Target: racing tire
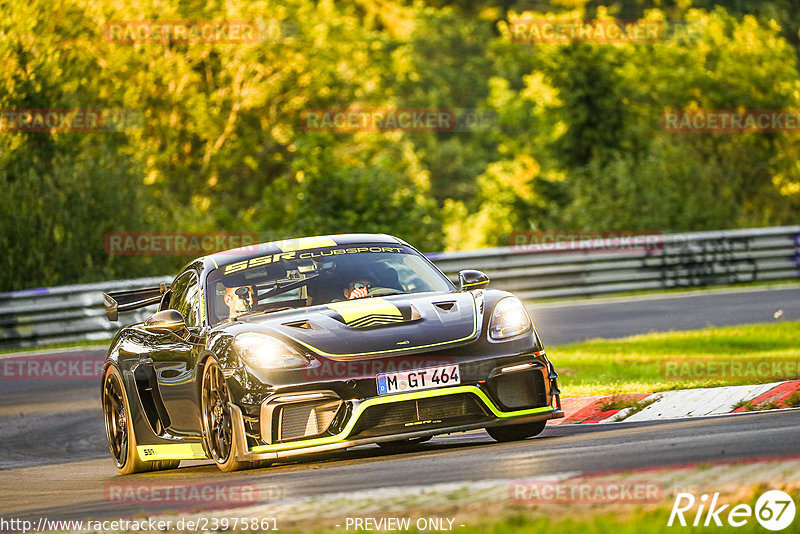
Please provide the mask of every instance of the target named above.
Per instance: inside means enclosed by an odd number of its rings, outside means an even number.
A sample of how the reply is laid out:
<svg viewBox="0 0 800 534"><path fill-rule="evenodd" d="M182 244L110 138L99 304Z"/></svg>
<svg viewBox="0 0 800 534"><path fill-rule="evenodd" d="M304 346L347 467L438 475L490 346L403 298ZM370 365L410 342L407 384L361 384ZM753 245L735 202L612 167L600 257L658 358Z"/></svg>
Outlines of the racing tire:
<svg viewBox="0 0 800 534"><path fill-rule="evenodd" d="M537 422L495 427L489 427L485 429L490 436L496 441L501 442L508 442L521 440L538 435L544 430L547 420Z"/></svg>
<svg viewBox="0 0 800 534"><path fill-rule="evenodd" d="M231 396L222 370L214 356L209 356L204 365L201 392L201 403L204 444L210 458L213 459L218 468L224 472L229 472L247 469L261 465L262 462L241 461L237 459L239 453L233 431L233 417L230 407Z"/></svg>
<svg viewBox="0 0 800 534"><path fill-rule="evenodd" d="M123 380L118 369L113 365L109 365L104 374L102 396L101 400L107 437L111 454L117 469L122 475L171 469L177 468L181 460L166 460L144 461L138 453L137 442L132 420L130 416L131 412Z"/></svg>

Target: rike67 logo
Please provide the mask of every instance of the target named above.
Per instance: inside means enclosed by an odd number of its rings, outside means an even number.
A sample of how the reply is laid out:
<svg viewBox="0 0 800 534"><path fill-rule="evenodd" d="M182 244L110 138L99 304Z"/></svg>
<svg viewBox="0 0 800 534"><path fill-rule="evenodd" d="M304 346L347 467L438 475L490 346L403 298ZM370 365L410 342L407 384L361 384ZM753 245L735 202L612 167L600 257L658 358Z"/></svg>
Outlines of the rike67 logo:
<svg viewBox="0 0 800 534"><path fill-rule="evenodd" d="M684 526L703 527L714 526L721 527L726 524L731 527L741 527L745 525L754 517L759 524L764 528L771 531L782 531L792 524L796 514L796 507L791 495L779 490L770 490L760 496L753 507L747 504L739 504L732 507L728 504L718 505L719 493L714 493L710 500L707 494L700 495L699 501L692 493L678 493L668 521L667 526L679 525Z"/></svg>

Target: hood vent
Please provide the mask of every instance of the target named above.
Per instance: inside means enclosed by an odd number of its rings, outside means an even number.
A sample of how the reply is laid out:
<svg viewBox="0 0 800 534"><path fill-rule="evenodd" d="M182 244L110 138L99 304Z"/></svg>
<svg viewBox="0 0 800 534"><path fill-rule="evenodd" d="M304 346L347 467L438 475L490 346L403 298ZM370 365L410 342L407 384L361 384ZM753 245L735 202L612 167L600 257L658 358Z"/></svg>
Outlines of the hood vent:
<svg viewBox="0 0 800 534"><path fill-rule="evenodd" d="M445 301L443 302L437 302L433 305L440 309L447 312L452 311L457 311L457 306L455 301Z"/></svg>
<svg viewBox="0 0 800 534"><path fill-rule="evenodd" d="M306 329L310 330L313 329L312 325L306 320L302 320L298 321L295 321L282 324L285 326L296 328Z"/></svg>

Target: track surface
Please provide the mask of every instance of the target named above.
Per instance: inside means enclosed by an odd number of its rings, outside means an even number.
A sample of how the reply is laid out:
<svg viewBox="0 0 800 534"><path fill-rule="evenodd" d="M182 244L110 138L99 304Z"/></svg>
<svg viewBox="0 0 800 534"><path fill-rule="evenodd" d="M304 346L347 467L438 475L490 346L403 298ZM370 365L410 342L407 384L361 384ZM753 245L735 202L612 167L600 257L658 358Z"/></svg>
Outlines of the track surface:
<svg viewBox="0 0 800 534"><path fill-rule="evenodd" d="M685 330L699 329L709 326L726 326L796 320L800 319L800 286L756 288L650 295L625 298L591 300L553 304L529 304L528 308L546 345L556 345L598 337L615 338L654 331Z"/></svg>
<svg viewBox="0 0 800 534"><path fill-rule="evenodd" d="M0 517L72 519L133 517L145 510L128 505L109 504L105 497L106 485L124 483L245 482L257 484L265 496L278 488L286 498L387 487L498 479L533 478L567 471L592 472L771 457L800 456L800 410L790 410L677 421L548 427L540 437L522 442L497 445L482 431L436 438L408 453L390 453L371 445L240 473L223 474L210 462L187 462L177 471L121 478L114 468L107 450L99 402L98 381L1 380L0 393ZM531 311L548 345L594 337L613 337L654 330L698 328L708 324L723 325L771 321L776 310L784 310L779 321L800 318L800 288L654 297L587 303L531 306ZM103 349L79 349L70 352L103 353ZM159 508L146 507L151 515Z"/></svg>

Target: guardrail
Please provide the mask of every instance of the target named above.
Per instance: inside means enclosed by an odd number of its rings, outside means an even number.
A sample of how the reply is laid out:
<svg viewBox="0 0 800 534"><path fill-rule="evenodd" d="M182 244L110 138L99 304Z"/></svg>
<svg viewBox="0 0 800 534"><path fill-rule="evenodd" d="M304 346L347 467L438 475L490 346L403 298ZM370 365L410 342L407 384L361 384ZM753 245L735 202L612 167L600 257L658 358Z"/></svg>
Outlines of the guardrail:
<svg viewBox="0 0 800 534"><path fill-rule="evenodd" d="M460 269L478 269L486 272L492 280L491 287L512 291L526 300L589 296L635 291L732 284L759 281L800 279L800 225L794 226L664 235L658 237L657 244L644 250L608 251L607 245L589 241L574 243L557 253L558 243L543 244L535 251L525 246L427 254L455 282ZM122 323L111 323L105 318L101 292L150 287L172 280L169 276L28 290L0 294L0 349L110 338ZM147 308L123 315L125 324L144 320L155 308Z"/></svg>
<svg viewBox="0 0 800 534"><path fill-rule="evenodd" d="M590 241L569 244L565 252L546 252L559 247L557 243L540 244L539 252L526 252L531 246L507 247L427 255L452 279L456 279L458 270L470 268L486 271L492 281L491 286L512 291L525 300L552 298L588 296L625 292L743 283L748 282L797 279L800 275L800 226L764 228L678 234L655 235L655 246L622 252L607 251L607 243L596 244ZM571 252L568 248L578 248L579 252Z"/></svg>
<svg viewBox="0 0 800 534"><path fill-rule="evenodd" d="M109 323L104 310L102 292L158 286L161 282L171 283L172 277L155 277L138 279L25 290L0 294L0 348L30 347L47 344L106 339L111 338L123 323ZM127 324L145 320L153 311L154 307L126 313L123 319Z"/></svg>

